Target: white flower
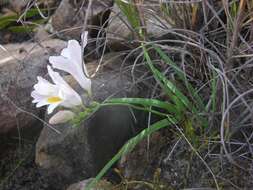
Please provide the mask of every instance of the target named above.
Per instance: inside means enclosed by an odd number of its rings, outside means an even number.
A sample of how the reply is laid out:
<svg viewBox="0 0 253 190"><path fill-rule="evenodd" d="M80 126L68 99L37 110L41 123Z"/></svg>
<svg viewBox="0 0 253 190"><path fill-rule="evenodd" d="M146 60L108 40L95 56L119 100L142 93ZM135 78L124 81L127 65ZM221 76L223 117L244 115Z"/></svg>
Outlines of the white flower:
<svg viewBox="0 0 253 190"><path fill-rule="evenodd" d="M50 56L48 61L52 64L53 68L59 69L69 73L70 74L75 78L82 88L86 90L90 95L91 93L91 80L85 76L88 76L88 73L82 58L82 49L78 41L74 40L69 40L68 43L67 48L63 49L60 56ZM82 36L83 46L87 46L87 32L85 32Z"/></svg>
<svg viewBox="0 0 253 190"><path fill-rule="evenodd" d="M74 118L75 114L71 111L67 110L62 110L58 112L49 119L49 124L53 125L58 124L64 123Z"/></svg>
<svg viewBox="0 0 253 190"><path fill-rule="evenodd" d="M38 77L38 83L34 85L34 91L32 91L31 96L34 98L33 103L37 103L35 107L41 107L45 105L49 105L47 110L48 114L52 113L55 108L60 105L64 107L73 108L71 107L77 106L82 104L82 102L81 98L76 91L73 90L56 71L55 73L49 65L47 68L50 76L54 84L53 84L46 80L41 77Z"/></svg>

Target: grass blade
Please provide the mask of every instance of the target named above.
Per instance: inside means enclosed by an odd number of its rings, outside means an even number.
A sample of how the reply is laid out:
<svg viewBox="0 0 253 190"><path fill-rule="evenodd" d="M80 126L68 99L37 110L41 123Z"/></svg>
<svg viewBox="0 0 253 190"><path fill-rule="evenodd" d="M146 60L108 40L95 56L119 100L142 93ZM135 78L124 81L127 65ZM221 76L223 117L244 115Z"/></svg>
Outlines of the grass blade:
<svg viewBox="0 0 253 190"><path fill-rule="evenodd" d="M181 80L185 83L186 87L190 93L193 98L194 102L195 100L197 104L199 109L201 110L205 110L205 106L203 101L201 97L198 94L198 93L192 86L188 81L183 71L171 60L169 56L164 53L160 48L154 45L153 47L155 50L166 64L170 65L173 69L177 75L180 79Z"/></svg>
<svg viewBox="0 0 253 190"><path fill-rule="evenodd" d="M107 99L106 103L115 103L122 104L126 103L136 105L141 105L145 107L150 107L150 106L159 108L167 110L170 113L177 113L175 109L175 105L171 104L167 102L162 101L155 99L137 98L116 98L108 100Z"/></svg>
<svg viewBox="0 0 253 190"><path fill-rule="evenodd" d="M143 46L144 56L150 68L154 75L154 76L164 90L170 97L178 107L177 107L180 111L184 111L186 107L187 108L191 109L192 106L191 106L190 102L187 97L182 94L173 83L164 76L159 70L155 68L144 45Z"/></svg>

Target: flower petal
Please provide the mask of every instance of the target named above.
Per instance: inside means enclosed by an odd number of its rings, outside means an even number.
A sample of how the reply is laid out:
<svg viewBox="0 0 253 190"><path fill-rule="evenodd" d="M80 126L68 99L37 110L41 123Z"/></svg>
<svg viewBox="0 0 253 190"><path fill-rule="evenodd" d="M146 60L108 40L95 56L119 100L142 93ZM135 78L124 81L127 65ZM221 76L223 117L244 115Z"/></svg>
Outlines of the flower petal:
<svg viewBox="0 0 253 190"><path fill-rule="evenodd" d="M48 84L52 84L50 82L40 76L37 77L38 82Z"/></svg>
<svg viewBox="0 0 253 190"><path fill-rule="evenodd" d="M34 85L34 88L38 95L39 94L45 96L50 96L52 94L57 94L58 90L58 87L55 85L50 83L46 80L40 77L38 77L38 83Z"/></svg>
<svg viewBox="0 0 253 190"><path fill-rule="evenodd" d="M51 67L49 65L48 68L48 72L50 76L56 85L59 86L59 91L58 96L63 100L61 104L64 106L69 107L77 106L82 104L82 102L81 98L77 92L71 88L67 82L59 75L59 73L53 71Z"/></svg>
<svg viewBox="0 0 253 190"><path fill-rule="evenodd" d="M60 97L65 100L61 103L62 106L70 108L76 106L80 105L82 104L82 100L79 94L71 88L67 88L63 86L62 85L61 90L59 93L59 97Z"/></svg>
<svg viewBox="0 0 253 190"><path fill-rule="evenodd" d="M41 107L47 105L48 105L48 114L52 113L55 108L59 105L65 106L70 108L82 104L82 102L81 98L78 93L71 88L68 84L59 74L59 73L53 71L53 70L49 65L48 68L48 72L50 76L55 84L53 84L49 82L41 77L38 77L38 83L34 85L34 90L30 93L33 98L33 103L36 103L36 107Z"/></svg>
<svg viewBox="0 0 253 190"><path fill-rule="evenodd" d="M39 107L41 107L45 105L49 105L49 104L46 99L39 101L36 105L37 109Z"/></svg>
<svg viewBox="0 0 253 190"><path fill-rule="evenodd" d="M51 114L53 111L60 103L53 103L55 104L50 104L47 109L48 114Z"/></svg>
<svg viewBox="0 0 253 190"><path fill-rule="evenodd" d="M47 97L45 96L40 94L36 91L35 90L31 92L31 96L35 99L31 102L36 103L38 102L41 101Z"/></svg>
<svg viewBox="0 0 253 190"><path fill-rule="evenodd" d="M51 66L48 65L47 67L49 75L53 81L56 85L62 85L69 86L65 81L59 74L58 72L54 72L51 67Z"/></svg>
<svg viewBox="0 0 253 190"><path fill-rule="evenodd" d="M49 59L49 61L52 65L52 67L57 69L62 70L69 73L72 69L73 71L73 66L75 65L71 64L69 60L62 56L50 56Z"/></svg>
<svg viewBox="0 0 253 190"><path fill-rule="evenodd" d="M82 70L82 67L77 67L65 58L61 56L52 56L49 58L49 62L52 64L53 68L55 68L67 72L72 75L82 88L86 90L90 93L91 91L91 80L85 76ZM52 72L50 68L49 71L50 76L56 74L51 74ZM87 72L87 70L85 66L84 67L84 71ZM53 77L52 79L54 80ZM54 78L56 78L55 76ZM56 82L55 80L54 82Z"/></svg>
<svg viewBox="0 0 253 190"><path fill-rule="evenodd" d="M68 43L67 48L64 48L61 53L62 56L69 59L69 60L73 60L73 61L77 67L79 64L79 67L81 62L82 64L82 50L80 45L78 41L74 40L69 40Z"/></svg>
<svg viewBox="0 0 253 190"><path fill-rule="evenodd" d="M78 81L78 82L82 88L90 93L91 91L91 80L84 75L84 73L80 74L73 77Z"/></svg>
<svg viewBox="0 0 253 190"><path fill-rule="evenodd" d="M52 65L52 67L67 72L73 76L78 82L83 89L87 90L90 95L91 93L91 80L87 77L88 75L87 69L84 63L83 64L82 52L82 48L77 40L69 40L68 43L67 47L63 49L60 56L51 56L49 57L49 61ZM58 73L56 74L53 73L52 69L48 68L49 74L53 80L55 84L58 84L59 82L57 82L59 77L53 75L59 75ZM87 44L88 33L86 30L81 36L83 44L82 44L84 48ZM60 81L61 84L63 82L61 81Z"/></svg>

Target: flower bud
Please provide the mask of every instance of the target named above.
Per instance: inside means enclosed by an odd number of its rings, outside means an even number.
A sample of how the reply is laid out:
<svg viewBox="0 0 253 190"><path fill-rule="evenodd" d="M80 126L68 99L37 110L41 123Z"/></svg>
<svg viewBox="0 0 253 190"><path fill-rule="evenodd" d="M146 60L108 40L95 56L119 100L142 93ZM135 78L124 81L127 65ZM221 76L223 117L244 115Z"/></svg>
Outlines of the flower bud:
<svg viewBox="0 0 253 190"><path fill-rule="evenodd" d="M62 110L58 112L52 116L49 120L49 124L53 125L58 124L66 123L68 121L74 118L75 114L71 111L67 110Z"/></svg>

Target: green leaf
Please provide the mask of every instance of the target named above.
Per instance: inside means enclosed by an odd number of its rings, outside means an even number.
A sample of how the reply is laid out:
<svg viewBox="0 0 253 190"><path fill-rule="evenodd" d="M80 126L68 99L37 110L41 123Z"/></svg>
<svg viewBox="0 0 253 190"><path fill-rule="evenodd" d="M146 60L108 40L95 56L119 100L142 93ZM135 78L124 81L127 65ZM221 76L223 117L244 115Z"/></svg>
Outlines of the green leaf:
<svg viewBox="0 0 253 190"><path fill-rule="evenodd" d="M35 27L36 26L10 26L12 27L8 27L8 30L12 32L19 33L33 32L33 31Z"/></svg>
<svg viewBox="0 0 253 190"><path fill-rule="evenodd" d="M28 10L25 15L25 18L29 18L40 15L40 14L37 8L32 8ZM49 10L45 8L46 9L41 9L39 10L43 13L45 13Z"/></svg>
<svg viewBox="0 0 253 190"><path fill-rule="evenodd" d="M6 28L8 26L12 23L16 22L15 16L14 18L11 16L6 17L8 16L0 18L0 29Z"/></svg>
<svg viewBox="0 0 253 190"><path fill-rule="evenodd" d="M218 82L217 78L217 74L214 70L213 73L213 74L211 82L211 94L212 110L213 114L216 110L216 103L217 87L217 80Z"/></svg>
<svg viewBox="0 0 253 190"><path fill-rule="evenodd" d="M114 99L107 100L106 103L122 103L122 104L126 103L135 105L135 104L144 106L145 107L150 107L150 106L159 108L167 110L170 113L177 113L175 109L175 105L171 104L167 102L162 101L155 99L137 98L112 98Z"/></svg>
<svg viewBox="0 0 253 190"><path fill-rule="evenodd" d="M150 68L153 73L155 78L159 83L163 89L170 98L176 105L176 110L177 108L178 112L184 113L186 108L187 109L192 113L194 113L201 122L204 128L205 128L209 125L208 124L207 120L203 117L199 115L200 112L180 90L157 69L154 66L144 45L142 44L143 49L144 53L144 56ZM180 68L177 67L169 57L164 54L163 53L162 55L160 50L159 52L164 60L166 57L166 61L170 63L176 71L180 79L181 77L183 81L187 81L186 83L188 86L188 90L190 89L191 92L193 97L197 98L198 95L196 91L190 85L186 79ZM201 108L201 112L206 110L200 97L198 99Z"/></svg>
<svg viewBox="0 0 253 190"><path fill-rule="evenodd" d="M135 31L139 34L141 34L141 31L139 31L141 28L141 24L139 23L141 23L138 12L136 9L136 8L131 2L127 2L120 0L115 0L115 2L123 13L127 18L128 21Z"/></svg>
<svg viewBox="0 0 253 190"><path fill-rule="evenodd" d="M5 16L0 17L0 30L6 28L7 28L11 31L18 32L25 32L30 31L33 29L29 27L27 28L21 28L24 27L19 24L21 23L17 23L18 18L19 20L20 15L16 13L12 13L11 15ZM25 17L27 19L32 19L32 17L37 16L41 15L40 14L38 10L39 9L33 8L31 9L30 9L26 12ZM34 23L40 24L45 22L47 20L43 19L38 19L31 21ZM49 10L45 9L42 9L40 10L43 14L44 13Z"/></svg>
<svg viewBox="0 0 253 190"><path fill-rule="evenodd" d="M184 111L186 107L187 108L191 109L192 106L191 105L187 97L182 94L173 83L164 76L159 70L155 68L151 60L145 47L143 45L144 56L150 68L154 75L155 79L156 79L167 94L174 102L178 107L177 107L180 111Z"/></svg>
<svg viewBox="0 0 253 190"><path fill-rule="evenodd" d="M186 87L193 98L193 101L195 101L199 109L203 111L206 110L205 107L204 103L202 99L198 94L197 89L196 91L188 81L186 77L184 72L171 60L169 56L164 53L158 46L153 45L153 47L155 50L166 64L170 65L173 69L179 78L184 82Z"/></svg>

